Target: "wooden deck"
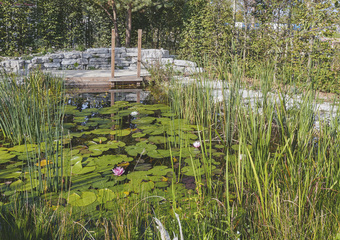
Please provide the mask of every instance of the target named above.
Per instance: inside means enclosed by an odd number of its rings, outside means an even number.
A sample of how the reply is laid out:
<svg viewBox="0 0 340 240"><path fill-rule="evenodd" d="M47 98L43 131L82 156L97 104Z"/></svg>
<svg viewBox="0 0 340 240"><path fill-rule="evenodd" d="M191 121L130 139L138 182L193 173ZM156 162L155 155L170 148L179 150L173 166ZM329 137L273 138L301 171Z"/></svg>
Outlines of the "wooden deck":
<svg viewBox="0 0 340 240"><path fill-rule="evenodd" d="M65 78L65 85L69 87L89 87L110 88L114 87L118 85L131 84L136 84L138 88L145 79L149 74L146 70L142 70L141 77L137 77L135 70L115 70L115 76L113 79L111 76L111 70L63 70L65 71L59 70L49 71L49 73Z"/></svg>

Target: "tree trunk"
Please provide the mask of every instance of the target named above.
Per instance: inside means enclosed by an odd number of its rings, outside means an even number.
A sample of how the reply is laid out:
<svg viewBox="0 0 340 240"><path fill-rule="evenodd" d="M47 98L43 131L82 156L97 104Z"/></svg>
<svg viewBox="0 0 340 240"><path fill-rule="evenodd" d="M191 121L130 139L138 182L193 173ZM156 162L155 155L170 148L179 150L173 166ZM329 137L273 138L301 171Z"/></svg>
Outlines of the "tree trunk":
<svg viewBox="0 0 340 240"><path fill-rule="evenodd" d="M113 1L111 2L113 10L112 11L113 21L115 30L116 44L117 47L120 47L121 45L120 35L118 30L117 13L116 7L115 0L111 0Z"/></svg>
<svg viewBox="0 0 340 240"><path fill-rule="evenodd" d="M127 14L126 31L126 37L125 44L127 48L130 47L131 37L132 21L132 3L129 3L128 6Z"/></svg>

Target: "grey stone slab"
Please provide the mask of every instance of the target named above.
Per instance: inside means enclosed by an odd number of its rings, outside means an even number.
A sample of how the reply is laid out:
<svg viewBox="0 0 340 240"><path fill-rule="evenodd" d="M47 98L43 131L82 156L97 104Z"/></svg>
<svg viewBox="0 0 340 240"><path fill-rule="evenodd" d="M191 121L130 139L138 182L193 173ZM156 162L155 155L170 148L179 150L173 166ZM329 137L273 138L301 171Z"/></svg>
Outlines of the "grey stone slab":
<svg viewBox="0 0 340 240"><path fill-rule="evenodd" d="M87 49L87 53L96 54L102 54L109 53L109 48L89 48L91 49Z"/></svg>
<svg viewBox="0 0 340 240"><path fill-rule="evenodd" d="M85 65L89 64L89 60L84 58L79 58L81 59L77 59L77 62L80 64Z"/></svg>
<svg viewBox="0 0 340 240"><path fill-rule="evenodd" d="M127 51L125 47L116 47L115 50L115 54L119 54L126 53L126 51Z"/></svg>
<svg viewBox="0 0 340 240"><path fill-rule="evenodd" d="M143 60L146 59L161 59L163 56L162 50L154 49L145 49L141 51L141 56Z"/></svg>
<svg viewBox="0 0 340 240"><path fill-rule="evenodd" d="M92 57L92 54L90 53L84 52L80 55L82 55L82 58L87 58L87 59Z"/></svg>
<svg viewBox="0 0 340 240"><path fill-rule="evenodd" d="M63 59L61 63L63 65L73 65L79 62L76 61L78 60L76 59Z"/></svg>
<svg viewBox="0 0 340 240"><path fill-rule="evenodd" d="M94 64L90 64L89 63L88 68L93 68L98 69L103 68L107 68L111 69L111 65L104 65Z"/></svg>
<svg viewBox="0 0 340 240"><path fill-rule="evenodd" d="M185 67L181 66L173 66L173 70L179 72L183 73L185 71Z"/></svg>
<svg viewBox="0 0 340 240"><path fill-rule="evenodd" d="M202 73L204 71L203 68L193 67L185 67L184 73L185 72L187 74L191 74Z"/></svg>
<svg viewBox="0 0 340 240"><path fill-rule="evenodd" d="M174 63L176 66L191 67L197 67L197 64L191 61L183 60L179 60L175 59L174 62Z"/></svg>
<svg viewBox="0 0 340 240"><path fill-rule="evenodd" d="M61 63L62 61L62 59L56 58L54 60L53 58L53 63Z"/></svg>
<svg viewBox="0 0 340 240"><path fill-rule="evenodd" d="M174 63L174 59L172 58L162 58L161 60L160 58L160 63L163 65L169 64L173 64Z"/></svg>
<svg viewBox="0 0 340 240"><path fill-rule="evenodd" d="M44 63L43 59L41 58L43 57L35 57L32 59L32 63L35 64L40 64Z"/></svg>
<svg viewBox="0 0 340 240"><path fill-rule="evenodd" d="M137 57L138 55L138 53L136 52L127 52L126 55L126 57Z"/></svg>
<svg viewBox="0 0 340 240"><path fill-rule="evenodd" d="M95 65L102 64L107 64L111 62L110 59L106 58L90 58L89 61L90 64L97 64Z"/></svg>
<svg viewBox="0 0 340 240"><path fill-rule="evenodd" d="M60 53L56 54L50 54L49 57L53 59L60 59L64 58L64 54L63 53Z"/></svg>
<svg viewBox="0 0 340 240"><path fill-rule="evenodd" d="M121 53L116 54L115 52L115 57L120 58L126 58L127 57L127 53L125 52Z"/></svg>
<svg viewBox="0 0 340 240"><path fill-rule="evenodd" d="M81 57L81 53L79 52L66 52L68 53L64 53L64 58L67 59L74 59L79 58Z"/></svg>
<svg viewBox="0 0 340 240"><path fill-rule="evenodd" d="M47 68L53 68L57 69L61 67L60 63L44 63L44 67Z"/></svg>
<svg viewBox="0 0 340 240"><path fill-rule="evenodd" d="M107 53L99 54L95 53L97 54L92 54L92 58L111 58L111 54Z"/></svg>
<svg viewBox="0 0 340 240"><path fill-rule="evenodd" d="M129 53L136 53L137 55L138 51L138 48L126 48L126 52Z"/></svg>

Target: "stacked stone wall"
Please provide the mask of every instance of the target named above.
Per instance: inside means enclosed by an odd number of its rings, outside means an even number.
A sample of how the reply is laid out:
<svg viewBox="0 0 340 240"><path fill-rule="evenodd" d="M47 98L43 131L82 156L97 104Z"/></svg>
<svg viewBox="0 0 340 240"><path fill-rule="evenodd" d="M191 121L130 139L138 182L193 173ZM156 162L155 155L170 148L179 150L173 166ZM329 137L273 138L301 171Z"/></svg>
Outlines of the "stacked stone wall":
<svg viewBox="0 0 340 240"><path fill-rule="evenodd" d="M95 69L107 70L111 69L111 48L91 48L83 52L79 51L64 52L60 52L49 54L42 56L35 56L28 60L25 60L21 58L7 58L0 62L0 68L7 72L26 73L35 69L48 70L97 70ZM169 50L157 49L142 49L141 53L142 61L142 68L149 67L154 64L158 64L172 66L175 70L187 73L191 73L199 71L195 62L174 59L176 57L169 55ZM138 48L129 48L121 47L119 48L115 48L115 67L119 69L137 69L137 62Z"/></svg>

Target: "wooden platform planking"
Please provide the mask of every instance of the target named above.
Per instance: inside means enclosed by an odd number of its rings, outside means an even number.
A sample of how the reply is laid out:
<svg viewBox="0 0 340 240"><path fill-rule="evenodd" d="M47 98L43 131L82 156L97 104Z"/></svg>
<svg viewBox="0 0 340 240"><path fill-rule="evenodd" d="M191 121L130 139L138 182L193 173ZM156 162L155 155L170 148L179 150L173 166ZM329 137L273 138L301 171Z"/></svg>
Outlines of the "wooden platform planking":
<svg viewBox="0 0 340 240"><path fill-rule="evenodd" d="M93 86L114 87L117 83L123 84L132 84L136 83L138 87L144 80L145 79L142 77L138 77L134 75L130 75L132 76L118 76L114 78L110 77L65 77L65 84L68 86Z"/></svg>
<svg viewBox="0 0 340 240"><path fill-rule="evenodd" d="M138 87L139 85L140 87L140 83L143 82L143 77L131 76L118 76L120 77L111 78L110 81L112 85L112 87L114 87L116 83L125 83L123 84L132 83L136 83Z"/></svg>

